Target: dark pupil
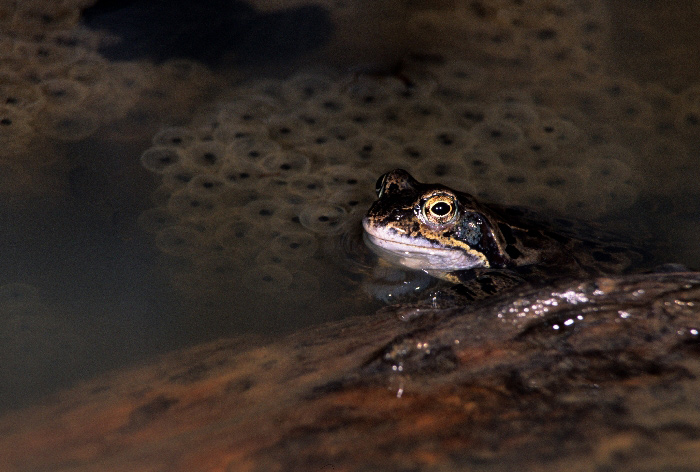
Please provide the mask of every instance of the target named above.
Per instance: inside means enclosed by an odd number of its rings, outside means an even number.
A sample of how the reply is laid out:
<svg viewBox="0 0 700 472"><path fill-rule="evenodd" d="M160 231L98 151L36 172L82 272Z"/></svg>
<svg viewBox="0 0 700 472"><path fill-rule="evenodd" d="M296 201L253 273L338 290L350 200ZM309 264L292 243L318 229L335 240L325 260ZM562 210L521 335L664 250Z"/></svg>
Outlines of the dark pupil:
<svg viewBox="0 0 700 472"><path fill-rule="evenodd" d="M385 174L381 176L380 176L375 185L375 191L377 195L378 196L379 196L383 188L386 174Z"/></svg>
<svg viewBox="0 0 700 472"><path fill-rule="evenodd" d="M432 206L431 211L434 214L438 216L444 216L450 213L451 209L451 205L447 203L443 202L439 202Z"/></svg>

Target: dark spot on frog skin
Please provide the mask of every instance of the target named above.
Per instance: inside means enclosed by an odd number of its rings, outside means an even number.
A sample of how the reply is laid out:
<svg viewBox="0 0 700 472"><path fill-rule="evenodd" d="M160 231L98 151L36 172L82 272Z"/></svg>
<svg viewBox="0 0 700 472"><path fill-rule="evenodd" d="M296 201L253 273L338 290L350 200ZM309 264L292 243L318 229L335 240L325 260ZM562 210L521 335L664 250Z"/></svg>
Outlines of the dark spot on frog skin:
<svg viewBox="0 0 700 472"><path fill-rule="evenodd" d="M511 228L507 225L499 222L498 225L499 228L504 237L507 244L511 245L516 243L516 240L512 232Z"/></svg>
<svg viewBox="0 0 700 472"><path fill-rule="evenodd" d="M482 278L477 278L477 282L478 282L481 288L485 293L490 294L496 293L497 287L494 282L492 278L484 277Z"/></svg>
<svg viewBox="0 0 700 472"><path fill-rule="evenodd" d="M545 237L539 229L535 228L529 228L527 231L527 235L532 238L543 238Z"/></svg>
<svg viewBox="0 0 700 472"><path fill-rule="evenodd" d="M569 241L569 238L566 237L551 231L543 231L543 234L548 237L558 242L563 244Z"/></svg>
<svg viewBox="0 0 700 472"><path fill-rule="evenodd" d="M452 288L456 293L468 301L473 301L477 299L477 295L475 291L465 285L458 285Z"/></svg>
<svg viewBox="0 0 700 472"><path fill-rule="evenodd" d="M525 213L521 208L515 207L510 207L505 209L505 213L509 216L514 216L519 217L524 215Z"/></svg>
<svg viewBox="0 0 700 472"><path fill-rule="evenodd" d="M508 255L513 259L516 259L521 257L522 256L522 252L518 250L515 246L511 245L507 245L505 250Z"/></svg>

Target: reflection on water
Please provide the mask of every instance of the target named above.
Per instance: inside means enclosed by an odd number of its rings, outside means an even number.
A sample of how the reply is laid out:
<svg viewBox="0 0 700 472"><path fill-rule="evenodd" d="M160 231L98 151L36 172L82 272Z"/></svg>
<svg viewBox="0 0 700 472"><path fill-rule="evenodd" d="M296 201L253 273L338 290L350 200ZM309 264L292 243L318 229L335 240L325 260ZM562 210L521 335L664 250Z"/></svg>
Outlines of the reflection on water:
<svg viewBox="0 0 700 472"><path fill-rule="evenodd" d="M316 2L312 10L277 8L277 2L230 2L253 16L230 16L248 39L225 53L201 56L206 47L171 57L165 51L136 50L113 60L120 47L114 34L158 44L156 31L99 31L79 26L79 7L93 2L41 2L0 8L0 192L2 196L0 318L2 406L21 405L74 380L175 347L242 332L277 334L303 326L375 310L384 287L369 282L366 258L351 235L372 197L375 178L389 168L404 167L423 181L438 181L493 201L521 204L603 222L628 234L646 232L674 247L663 258L696 266L700 260L695 239L700 229L696 170L700 115L696 59L685 48L697 42L697 30L682 7L656 9L685 18L686 31L646 48L657 14L628 1L536 2L526 5L485 2L431 2L410 8L399 2ZM265 29L293 25L303 11L312 12L319 36L298 36L297 48L271 54L281 37ZM660 76L646 65L663 63L674 57L673 74ZM110 27L110 16L91 16L91 25ZM641 21L625 21L629 11ZM641 49L634 37L648 41Z"/></svg>

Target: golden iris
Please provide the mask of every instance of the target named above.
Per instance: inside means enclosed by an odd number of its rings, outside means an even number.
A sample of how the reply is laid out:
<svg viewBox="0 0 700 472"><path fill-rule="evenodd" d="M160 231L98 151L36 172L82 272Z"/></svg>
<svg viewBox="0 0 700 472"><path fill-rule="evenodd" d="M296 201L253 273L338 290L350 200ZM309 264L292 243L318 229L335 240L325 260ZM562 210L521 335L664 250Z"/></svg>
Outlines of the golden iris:
<svg viewBox="0 0 700 472"><path fill-rule="evenodd" d="M423 216L426 221L433 224L444 224L452 222L456 216L457 212L457 205L454 196L447 194L438 194L432 196L427 199L423 206Z"/></svg>

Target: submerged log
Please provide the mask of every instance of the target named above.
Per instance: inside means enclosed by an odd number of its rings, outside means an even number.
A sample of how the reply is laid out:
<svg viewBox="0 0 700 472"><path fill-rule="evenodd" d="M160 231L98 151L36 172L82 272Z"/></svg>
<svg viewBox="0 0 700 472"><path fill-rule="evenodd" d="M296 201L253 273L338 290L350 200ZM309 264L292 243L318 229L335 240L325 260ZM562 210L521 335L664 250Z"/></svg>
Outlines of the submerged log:
<svg viewBox="0 0 700 472"><path fill-rule="evenodd" d="M405 323L395 318L401 307L308 329L272 343L253 345L242 339L222 340L162 356L149 365L114 372L55 395L42 404L0 417L0 469L10 471L58 470L63 471L242 471L573 470L700 470L700 380L700 273L662 273L567 282L545 289L525 289L464 307L430 311Z"/></svg>

